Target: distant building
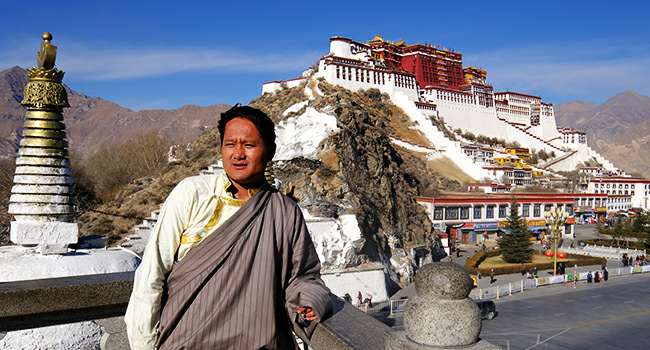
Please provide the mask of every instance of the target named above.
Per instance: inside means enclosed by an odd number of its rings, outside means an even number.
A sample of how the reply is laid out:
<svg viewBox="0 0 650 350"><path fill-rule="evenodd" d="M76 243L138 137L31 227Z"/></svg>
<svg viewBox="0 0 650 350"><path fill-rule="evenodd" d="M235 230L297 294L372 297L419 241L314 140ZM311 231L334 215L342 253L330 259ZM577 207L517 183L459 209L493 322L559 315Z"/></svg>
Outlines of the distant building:
<svg viewBox="0 0 650 350"><path fill-rule="evenodd" d="M472 162L482 165L488 164L494 156L494 149L474 144L462 144L461 147L464 153L474 161Z"/></svg>
<svg viewBox="0 0 650 350"><path fill-rule="evenodd" d="M525 127L530 126L536 126L540 125L540 117L542 110L542 101L540 97L511 91L495 92L494 95L497 117L506 120L511 123L520 125ZM549 116L554 118L553 109L549 107L545 112ZM550 106L550 104L545 104L545 106Z"/></svg>
<svg viewBox="0 0 650 350"><path fill-rule="evenodd" d="M544 216L545 212L555 208L560 208L572 214L574 205L574 194L546 193L513 193L509 194L463 193L446 193L436 197L418 197L415 201L424 206L434 226L448 233L452 241L456 240L465 243L478 243L488 239L495 239L499 236L508 233L506 221L511 209L511 202L515 199L519 204L519 215L527 221L529 229L535 236L540 237L548 233ZM573 237L575 219L571 216L561 231L563 236Z"/></svg>
<svg viewBox="0 0 650 350"><path fill-rule="evenodd" d="M562 135L562 140L564 144L586 144L586 132L582 131L572 128L559 128L558 130Z"/></svg>
<svg viewBox="0 0 650 350"><path fill-rule="evenodd" d="M518 168L514 166L489 165L482 168L486 170L495 178L506 184L520 186L528 185L532 184L533 178L533 173L532 168Z"/></svg>
<svg viewBox="0 0 650 350"><path fill-rule="evenodd" d="M592 177L603 176L604 172L605 174L605 169L601 166L584 166L578 168L578 173L586 175Z"/></svg>
<svg viewBox="0 0 650 350"><path fill-rule="evenodd" d="M650 179L627 177L596 177L590 179L587 188L588 193L615 195L631 195L631 206L634 208L642 208L650 211Z"/></svg>
<svg viewBox="0 0 650 350"><path fill-rule="evenodd" d="M494 182L490 183L471 183L467 184L466 190L469 192L476 191L482 191L485 193L508 193L511 191L512 185L508 184L501 184Z"/></svg>
<svg viewBox="0 0 650 350"><path fill-rule="evenodd" d="M552 104L542 101L541 97L520 92L510 91L495 92L487 80L488 71L477 67L463 67L462 54L456 51L428 44L408 44L403 41L391 42L377 35L366 43L339 36L330 37L330 51L319 59L317 68L305 72L302 77L284 81L273 81L265 83L262 89L264 93L271 93L286 87L298 86L310 78L323 79L329 83L355 91L375 89L387 94L395 103L410 114L419 112L426 117L438 117L453 129L459 129L483 136L518 143L527 148L553 154L553 158L542 166L550 171L571 171L584 162L595 159L608 171L618 170L614 165L588 146L584 132L571 129L558 129ZM474 163L482 162L480 155L471 162L466 161L462 154L458 157L455 145L453 161L477 180L485 175ZM411 111L411 102L415 107Z"/></svg>

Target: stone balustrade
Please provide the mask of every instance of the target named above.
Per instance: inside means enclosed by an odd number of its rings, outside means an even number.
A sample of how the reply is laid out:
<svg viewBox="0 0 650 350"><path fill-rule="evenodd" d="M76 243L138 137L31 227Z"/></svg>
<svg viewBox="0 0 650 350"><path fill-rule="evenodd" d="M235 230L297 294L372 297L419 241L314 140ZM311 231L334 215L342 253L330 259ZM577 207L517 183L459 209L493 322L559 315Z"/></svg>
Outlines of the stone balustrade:
<svg viewBox="0 0 650 350"><path fill-rule="evenodd" d="M393 350L432 349L499 349L493 345L479 339L481 323L478 307L468 297L471 286L469 276L458 266L448 263L432 263L420 269L415 279L417 295L408 305L404 321L405 331L396 331L333 295L331 300L334 312L330 317L318 325L311 339L307 339L299 334L310 349L336 350L341 349L388 349ZM133 272L34 280L4 283L0 283L0 332L40 327L82 321L96 320L105 332L101 342L101 348L107 350L128 349L124 322L122 318L127 306L133 282Z"/></svg>

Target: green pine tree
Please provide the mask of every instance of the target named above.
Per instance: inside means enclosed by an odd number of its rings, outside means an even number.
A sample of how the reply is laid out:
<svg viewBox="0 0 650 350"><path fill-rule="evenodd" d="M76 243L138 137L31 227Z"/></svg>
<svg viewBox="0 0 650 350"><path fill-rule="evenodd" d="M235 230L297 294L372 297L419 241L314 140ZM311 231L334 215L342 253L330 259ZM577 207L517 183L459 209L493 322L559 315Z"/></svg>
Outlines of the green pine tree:
<svg viewBox="0 0 650 350"><path fill-rule="evenodd" d="M528 229L526 221L520 217L518 212L519 204L513 200L511 207L510 214L507 219L507 228L509 232L507 232L499 239L499 244L504 262L505 261L509 263L523 263L532 261L533 249L532 249L530 240L531 234Z"/></svg>

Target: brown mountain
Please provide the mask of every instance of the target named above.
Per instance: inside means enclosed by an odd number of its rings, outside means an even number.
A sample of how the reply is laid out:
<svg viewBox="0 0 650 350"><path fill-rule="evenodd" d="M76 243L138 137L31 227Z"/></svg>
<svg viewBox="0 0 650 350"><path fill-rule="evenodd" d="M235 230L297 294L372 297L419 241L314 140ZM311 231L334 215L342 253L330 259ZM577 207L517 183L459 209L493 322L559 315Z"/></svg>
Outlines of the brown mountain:
<svg viewBox="0 0 650 350"><path fill-rule="evenodd" d="M616 95L601 104L596 104L584 102L570 102L561 104L556 107L557 125L563 127L572 127L584 130L588 133L588 142L593 148L628 172L650 177L650 97L644 96L632 91L627 91Z"/></svg>
<svg viewBox="0 0 650 350"><path fill-rule="evenodd" d="M216 125L219 114L230 107L222 104L203 107L187 105L175 110L148 110L134 111L104 99L90 97L68 88L69 100L71 107L64 110L69 141L72 148L87 154L101 145L108 143L114 144L124 142L134 135L154 131L174 143L184 143L195 139L208 128ZM0 155L11 156L16 137L22 127L25 110L20 104L23 96L23 89L27 81L25 70L19 67L14 67L0 72Z"/></svg>

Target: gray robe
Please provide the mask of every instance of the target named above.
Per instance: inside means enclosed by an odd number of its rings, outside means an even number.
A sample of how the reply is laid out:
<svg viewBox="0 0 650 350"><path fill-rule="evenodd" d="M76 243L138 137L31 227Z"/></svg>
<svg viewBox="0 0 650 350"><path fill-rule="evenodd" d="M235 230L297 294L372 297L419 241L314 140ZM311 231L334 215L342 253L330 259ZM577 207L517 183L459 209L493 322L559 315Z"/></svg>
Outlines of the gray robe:
<svg viewBox="0 0 650 350"><path fill-rule="evenodd" d="M174 266L167 279L161 314L158 345L160 349L293 349L296 345L291 332L296 320L295 307L300 306L311 306L321 318L330 311L329 291L320 278L320 263L300 209L294 201L276 191L269 189L258 192L247 203ZM316 325L313 321L305 331L309 336Z"/></svg>

